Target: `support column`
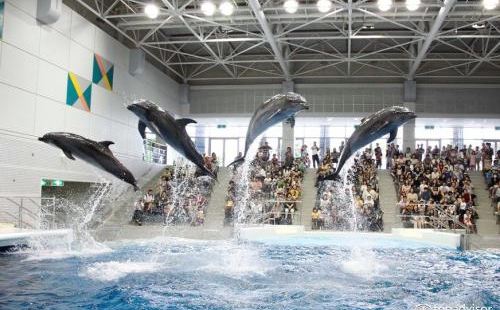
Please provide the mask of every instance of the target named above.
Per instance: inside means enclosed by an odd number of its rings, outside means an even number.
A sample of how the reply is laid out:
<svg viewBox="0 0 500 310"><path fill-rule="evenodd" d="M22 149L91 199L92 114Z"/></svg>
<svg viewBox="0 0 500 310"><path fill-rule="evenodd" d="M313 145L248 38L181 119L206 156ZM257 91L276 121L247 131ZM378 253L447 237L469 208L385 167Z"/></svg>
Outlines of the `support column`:
<svg viewBox="0 0 500 310"><path fill-rule="evenodd" d="M412 111L416 112L416 82L412 80L404 81L404 100L403 105ZM411 151L415 150L415 118L405 124L403 127L403 144L400 150L405 152L407 147L410 147Z"/></svg>
<svg viewBox="0 0 500 310"><path fill-rule="evenodd" d="M179 88L180 109L180 113L183 115L189 114L190 112L190 105L189 94L190 88L189 84L181 84Z"/></svg>
<svg viewBox="0 0 500 310"><path fill-rule="evenodd" d="M294 152L294 144L295 142L293 122L286 121L282 123L282 138L281 151L280 149L281 155L281 159L283 160L284 159L287 147L291 147L293 152ZM282 82L282 91L283 93L292 92L294 91L294 82L292 81L286 81Z"/></svg>

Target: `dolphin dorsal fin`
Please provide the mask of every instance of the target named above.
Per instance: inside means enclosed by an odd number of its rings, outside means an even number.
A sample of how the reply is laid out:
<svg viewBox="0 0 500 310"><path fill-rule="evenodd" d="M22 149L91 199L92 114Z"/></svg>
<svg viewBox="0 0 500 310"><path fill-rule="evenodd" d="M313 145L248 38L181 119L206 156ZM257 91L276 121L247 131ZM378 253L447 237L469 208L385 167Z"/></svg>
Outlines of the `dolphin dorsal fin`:
<svg viewBox="0 0 500 310"><path fill-rule="evenodd" d="M366 121L366 117L365 117L361 119L360 122L361 124L365 122Z"/></svg>
<svg viewBox="0 0 500 310"><path fill-rule="evenodd" d="M107 148L109 148L110 144L111 145L115 143L112 141L102 141L98 143L106 147Z"/></svg>
<svg viewBox="0 0 500 310"><path fill-rule="evenodd" d="M181 119L177 119L176 121L180 126L184 127L189 124L192 123L198 123L194 120L189 118L179 118Z"/></svg>

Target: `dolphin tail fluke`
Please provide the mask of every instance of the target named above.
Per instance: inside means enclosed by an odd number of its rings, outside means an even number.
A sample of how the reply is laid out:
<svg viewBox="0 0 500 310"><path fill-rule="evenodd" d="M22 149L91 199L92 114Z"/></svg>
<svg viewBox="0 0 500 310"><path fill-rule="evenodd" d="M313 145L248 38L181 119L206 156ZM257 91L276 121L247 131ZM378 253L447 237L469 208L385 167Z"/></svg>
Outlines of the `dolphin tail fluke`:
<svg viewBox="0 0 500 310"><path fill-rule="evenodd" d="M217 177L212 171L205 167L203 167L202 171L204 175L210 176L210 177L218 182Z"/></svg>
<svg viewBox="0 0 500 310"><path fill-rule="evenodd" d="M338 180L340 179L339 174L336 170L334 173L325 177L324 180Z"/></svg>
<svg viewBox="0 0 500 310"><path fill-rule="evenodd" d="M239 165L243 163L245 159L246 158L242 157L240 158L235 160L226 166L229 167L233 165Z"/></svg>

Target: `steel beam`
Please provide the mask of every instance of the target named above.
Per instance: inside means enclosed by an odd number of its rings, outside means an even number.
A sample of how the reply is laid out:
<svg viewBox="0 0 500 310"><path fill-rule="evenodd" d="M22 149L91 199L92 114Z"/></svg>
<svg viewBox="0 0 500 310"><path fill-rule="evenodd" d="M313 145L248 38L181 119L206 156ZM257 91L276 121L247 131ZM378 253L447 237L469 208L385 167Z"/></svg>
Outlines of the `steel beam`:
<svg viewBox="0 0 500 310"><path fill-rule="evenodd" d="M279 63L282 70L284 76L287 81L291 80L288 66L283 57L281 49L277 43L270 27L267 21L261 6L258 0L248 0L248 3L252 9L252 10L264 33L265 38L271 47L275 57Z"/></svg>
<svg viewBox="0 0 500 310"><path fill-rule="evenodd" d="M411 67L408 74L408 80L414 80L415 74L426 55L432 43L436 37L448 14L455 4L457 0L445 0L444 5L439 11L437 16L431 27L430 31L426 36L426 38L421 47L416 58Z"/></svg>

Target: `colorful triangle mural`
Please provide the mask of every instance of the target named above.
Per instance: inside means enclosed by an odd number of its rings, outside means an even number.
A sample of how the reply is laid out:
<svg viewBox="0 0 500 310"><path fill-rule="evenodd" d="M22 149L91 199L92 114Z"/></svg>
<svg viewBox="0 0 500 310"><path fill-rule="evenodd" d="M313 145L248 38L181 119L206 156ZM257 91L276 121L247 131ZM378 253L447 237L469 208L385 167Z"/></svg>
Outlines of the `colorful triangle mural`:
<svg viewBox="0 0 500 310"><path fill-rule="evenodd" d="M105 88L108 90L113 90L113 84L114 64L106 60L99 55L94 53L93 73L92 82Z"/></svg>
<svg viewBox="0 0 500 310"><path fill-rule="evenodd" d="M92 83L89 81L71 72L68 73L67 88L67 93L66 104L85 111L90 112L91 108L91 97Z"/></svg>

